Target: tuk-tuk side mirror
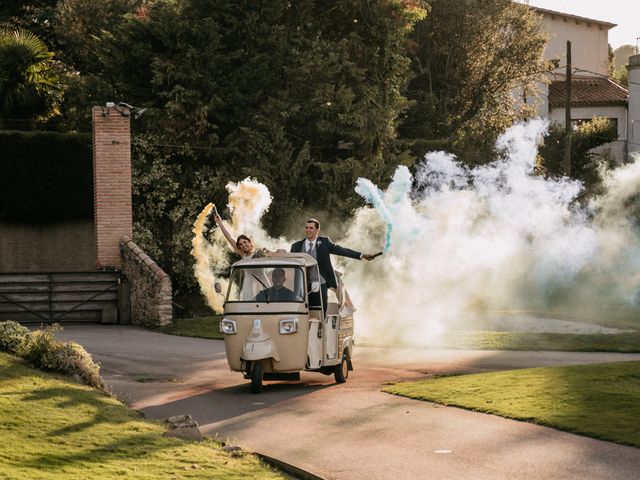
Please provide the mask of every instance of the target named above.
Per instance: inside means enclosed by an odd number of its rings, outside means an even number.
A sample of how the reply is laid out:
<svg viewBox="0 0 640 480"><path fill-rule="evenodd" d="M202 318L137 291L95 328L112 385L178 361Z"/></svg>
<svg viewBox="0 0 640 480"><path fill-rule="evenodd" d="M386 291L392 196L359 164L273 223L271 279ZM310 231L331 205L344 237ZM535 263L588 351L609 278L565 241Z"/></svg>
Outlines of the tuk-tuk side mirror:
<svg viewBox="0 0 640 480"><path fill-rule="evenodd" d="M311 287L310 291L313 293L316 293L320 291L320 282L314 281L315 282L311 282Z"/></svg>

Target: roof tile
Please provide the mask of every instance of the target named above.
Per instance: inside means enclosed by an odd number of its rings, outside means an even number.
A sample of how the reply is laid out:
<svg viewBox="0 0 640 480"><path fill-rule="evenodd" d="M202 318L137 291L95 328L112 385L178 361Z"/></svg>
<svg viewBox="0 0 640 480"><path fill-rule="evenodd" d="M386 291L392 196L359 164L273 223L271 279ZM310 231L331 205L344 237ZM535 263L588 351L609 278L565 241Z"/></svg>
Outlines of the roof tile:
<svg viewBox="0 0 640 480"><path fill-rule="evenodd" d="M601 77L577 77L573 76L571 84L571 106L576 107L599 106L622 106L627 105L628 97L628 90L607 78ZM549 104L550 108L562 108L565 104L565 80L557 80L550 83L549 88Z"/></svg>

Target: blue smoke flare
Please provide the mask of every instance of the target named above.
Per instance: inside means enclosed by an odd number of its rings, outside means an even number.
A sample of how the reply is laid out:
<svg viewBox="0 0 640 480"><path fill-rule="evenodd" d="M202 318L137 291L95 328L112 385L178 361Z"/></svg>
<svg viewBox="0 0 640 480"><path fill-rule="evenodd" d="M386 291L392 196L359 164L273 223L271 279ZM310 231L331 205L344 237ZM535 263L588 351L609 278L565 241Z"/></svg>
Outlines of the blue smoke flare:
<svg viewBox="0 0 640 480"><path fill-rule="evenodd" d="M391 213L385 204L382 191L368 179L362 178L358 178L355 189L356 193L363 197L365 201L371 204L377 211L385 223L386 227L383 251L385 253L388 251L391 245L391 241L393 226L393 219Z"/></svg>

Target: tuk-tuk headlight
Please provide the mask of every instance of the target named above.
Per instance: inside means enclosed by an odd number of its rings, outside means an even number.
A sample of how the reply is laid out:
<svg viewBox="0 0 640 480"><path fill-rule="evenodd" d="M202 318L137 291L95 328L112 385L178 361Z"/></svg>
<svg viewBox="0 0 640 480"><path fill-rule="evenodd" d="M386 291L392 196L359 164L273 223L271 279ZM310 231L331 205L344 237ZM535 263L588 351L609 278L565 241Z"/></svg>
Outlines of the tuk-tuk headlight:
<svg viewBox="0 0 640 480"><path fill-rule="evenodd" d="M279 330L280 334L290 334L294 333L298 331L298 319L284 319L279 321Z"/></svg>
<svg viewBox="0 0 640 480"><path fill-rule="evenodd" d="M235 334L237 333L236 324L235 320L229 319L224 318L221 322L220 325L220 332L226 334Z"/></svg>

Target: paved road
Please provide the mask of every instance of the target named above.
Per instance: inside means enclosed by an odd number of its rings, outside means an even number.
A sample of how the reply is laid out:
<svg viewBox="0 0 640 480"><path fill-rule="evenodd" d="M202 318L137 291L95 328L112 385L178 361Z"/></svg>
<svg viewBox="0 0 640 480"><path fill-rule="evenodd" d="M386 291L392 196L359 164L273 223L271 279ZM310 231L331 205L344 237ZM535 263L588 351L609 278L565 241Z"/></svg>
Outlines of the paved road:
<svg viewBox="0 0 640 480"><path fill-rule="evenodd" d="M118 396L151 418L162 418L177 414L191 414L206 434L282 460L329 479L531 479L636 479L640 470L640 449L613 444L530 424L380 393L381 385L388 382L421 378L434 374L487 371L538 366L576 364L640 359L640 355L554 352L508 352L392 349L357 347L354 362L355 367L346 384L336 385L332 377L304 372L299 383L267 382L263 395L250 395L247 383L240 374L229 372L222 342L164 335L132 327L106 326L67 326L60 337L79 342L101 363L104 378Z"/></svg>

